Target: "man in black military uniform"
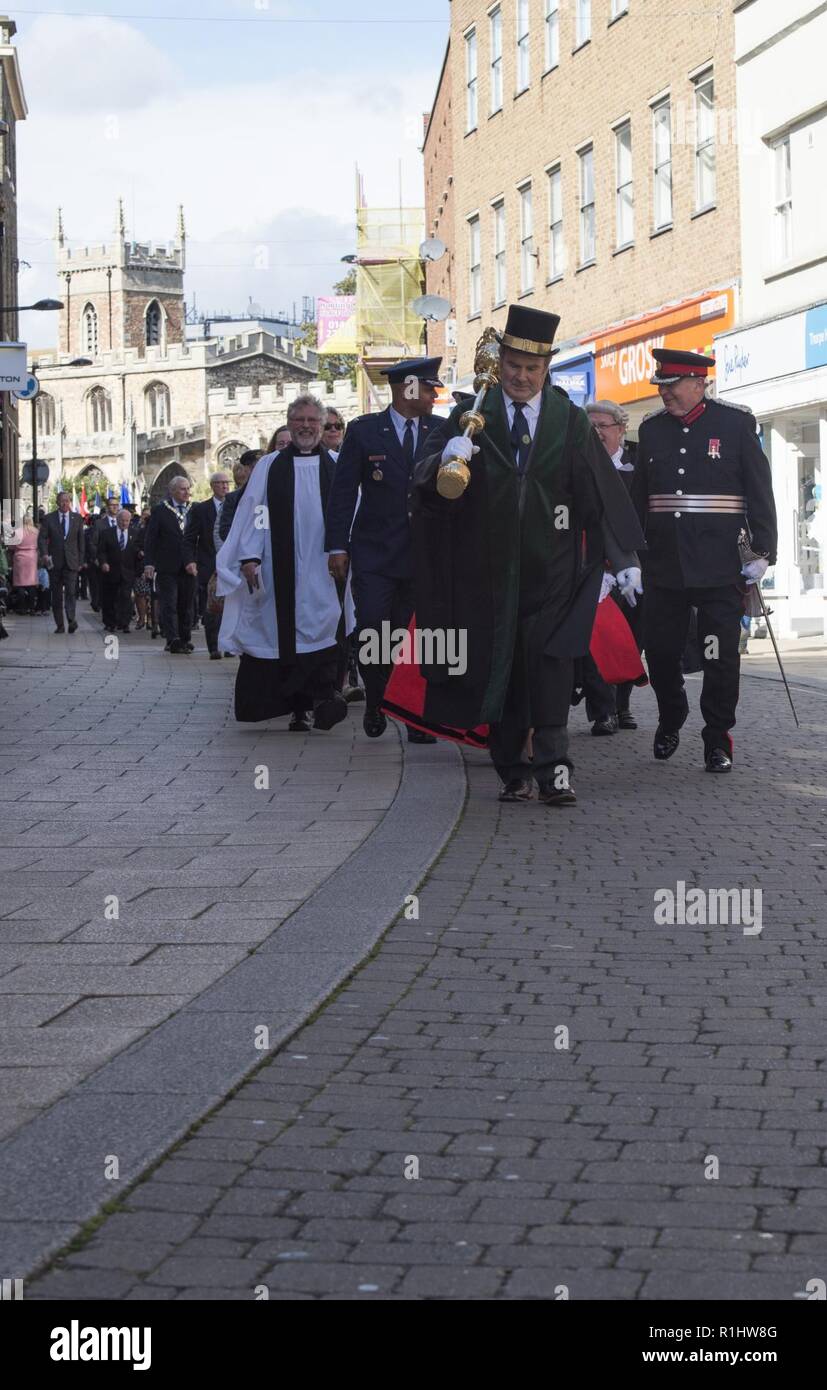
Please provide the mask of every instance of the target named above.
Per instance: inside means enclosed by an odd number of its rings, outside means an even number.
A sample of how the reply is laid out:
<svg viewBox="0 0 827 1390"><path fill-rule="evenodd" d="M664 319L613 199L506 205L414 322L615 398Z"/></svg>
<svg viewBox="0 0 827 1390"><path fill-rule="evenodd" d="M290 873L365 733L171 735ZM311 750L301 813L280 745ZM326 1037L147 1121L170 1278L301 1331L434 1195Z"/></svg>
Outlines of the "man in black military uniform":
<svg viewBox="0 0 827 1390"><path fill-rule="evenodd" d="M414 465L426 455L434 402L441 383L438 375L441 357L402 361L384 371L391 388L392 404L382 412L360 416L349 424L338 458L326 514L326 541L330 572L338 582L343 583L352 564L358 635L367 630L381 633L384 622L392 629L407 629L414 610L414 589L409 510L409 494ZM367 698L363 724L367 737L376 738L384 733L388 723L380 708L389 673L389 667L364 663L361 668ZM409 728L408 740L415 743L433 743L433 736Z"/></svg>
<svg viewBox="0 0 827 1390"><path fill-rule="evenodd" d="M749 411L706 397L706 379L715 359L693 353L665 349L652 351L657 367L651 383L657 385L665 409L647 417L640 427L633 496L644 524L648 549L643 554L645 600L644 642L650 679L658 701L659 721L654 743L654 758L665 761L675 753L688 710L681 663L692 608L697 608L699 645L703 660L702 715L706 771L725 774L732 769L732 736L739 691L739 640L746 585L759 582L776 557L777 526L770 467L759 442L755 418ZM738 539L745 530L757 559L742 565Z"/></svg>

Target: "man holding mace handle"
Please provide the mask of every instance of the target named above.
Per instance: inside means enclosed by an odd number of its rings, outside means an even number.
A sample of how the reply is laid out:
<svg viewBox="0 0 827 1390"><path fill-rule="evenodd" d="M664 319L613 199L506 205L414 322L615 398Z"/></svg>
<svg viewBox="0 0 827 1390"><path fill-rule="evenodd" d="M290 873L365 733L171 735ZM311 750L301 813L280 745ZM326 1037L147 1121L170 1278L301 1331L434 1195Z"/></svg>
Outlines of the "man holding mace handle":
<svg viewBox="0 0 827 1390"><path fill-rule="evenodd" d="M491 757L503 784L501 801L530 801L536 779L541 802L552 807L574 805L567 731L574 659L588 651L606 566L631 602L641 590L638 550L644 545L640 524L626 491L587 416L548 380L559 316L521 306L510 306L504 334L488 330L477 349L474 409L466 398L429 437L428 453L414 471L413 528L417 626L423 629L464 630L467 635L467 667L461 674L435 661L420 668L425 682L424 723L435 731L488 725ZM533 761L528 762L525 750L530 729L533 733Z"/></svg>

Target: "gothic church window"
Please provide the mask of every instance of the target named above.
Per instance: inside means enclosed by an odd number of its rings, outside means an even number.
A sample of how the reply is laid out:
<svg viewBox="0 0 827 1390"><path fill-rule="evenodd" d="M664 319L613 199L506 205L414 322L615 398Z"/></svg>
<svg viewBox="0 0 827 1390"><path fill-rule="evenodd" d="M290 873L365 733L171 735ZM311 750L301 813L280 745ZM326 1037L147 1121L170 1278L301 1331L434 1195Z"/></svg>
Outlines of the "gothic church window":
<svg viewBox="0 0 827 1390"><path fill-rule="evenodd" d="M149 305L146 312L146 345L151 346L159 346L162 342L163 321L161 308L157 300Z"/></svg>
<svg viewBox="0 0 827 1390"><path fill-rule="evenodd" d="M55 432L56 416L55 401L53 397L46 393L41 392L36 399L36 420L38 433L41 438L53 435Z"/></svg>
<svg viewBox="0 0 827 1390"><path fill-rule="evenodd" d="M94 357L98 351L98 317L94 305L87 303L82 313L82 351L87 355Z"/></svg>
<svg viewBox="0 0 827 1390"><path fill-rule="evenodd" d="M169 388L163 382L153 382L146 388L145 395L147 407L147 424L149 429L159 429L169 425L171 417Z"/></svg>
<svg viewBox="0 0 827 1390"><path fill-rule="evenodd" d="M95 434L112 432L112 404L110 394L102 387L96 387L89 393L89 409L91 433Z"/></svg>

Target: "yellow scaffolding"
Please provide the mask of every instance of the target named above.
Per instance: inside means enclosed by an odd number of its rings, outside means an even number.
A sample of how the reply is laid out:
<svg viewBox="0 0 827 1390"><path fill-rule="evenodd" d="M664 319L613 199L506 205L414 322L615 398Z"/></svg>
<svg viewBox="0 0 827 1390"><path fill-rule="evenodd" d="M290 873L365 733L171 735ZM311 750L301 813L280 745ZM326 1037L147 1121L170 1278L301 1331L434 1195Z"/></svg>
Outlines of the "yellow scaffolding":
<svg viewBox="0 0 827 1390"><path fill-rule="evenodd" d="M419 208L384 209L357 207L357 336L361 407L364 412L375 407L382 401L377 389L387 386L380 370L403 358L421 356L425 350L425 323L411 308L411 302L424 293L425 285L424 265L419 256L419 248L424 236L424 210Z"/></svg>

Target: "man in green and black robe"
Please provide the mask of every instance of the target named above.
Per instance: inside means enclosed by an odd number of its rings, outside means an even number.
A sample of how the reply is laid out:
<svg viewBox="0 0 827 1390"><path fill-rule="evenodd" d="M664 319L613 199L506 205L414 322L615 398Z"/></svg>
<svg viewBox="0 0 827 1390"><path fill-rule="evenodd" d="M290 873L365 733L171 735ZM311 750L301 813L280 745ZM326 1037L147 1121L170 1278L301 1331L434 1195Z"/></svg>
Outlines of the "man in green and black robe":
<svg viewBox="0 0 827 1390"><path fill-rule="evenodd" d="M429 452L414 474L413 515L417 628L464 631L467 636L467 669L459 675L448 665L422 664L426 684L424 724L435 729L489 725L489 749L503 783L502 800L530 800L537 781L541 801L552 806L573 804L567 730L574 660L588 651L604 573L609 567L624 594L640 592L639 548L644 544L641 528L627 493L585 413L549 382L548 373L558 316L512 305L500 344L500 384L489 390L481 410L487 424L474 443L461 437L460 419L469 406L464 400L430 436ZM442 498L435 489L440 465L452 456L466 459L472 476L465 492L457 499ZM526 758L529 732L533 733L533 761Z"/></svg>

